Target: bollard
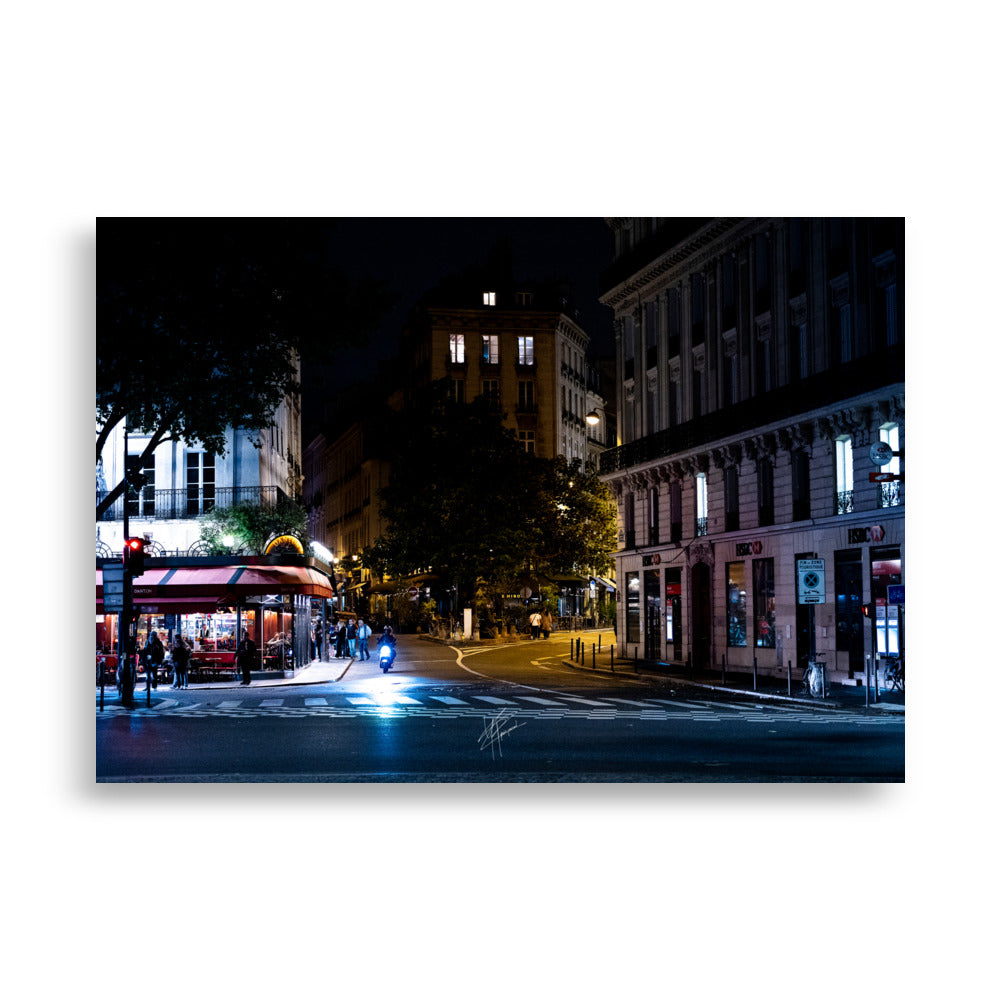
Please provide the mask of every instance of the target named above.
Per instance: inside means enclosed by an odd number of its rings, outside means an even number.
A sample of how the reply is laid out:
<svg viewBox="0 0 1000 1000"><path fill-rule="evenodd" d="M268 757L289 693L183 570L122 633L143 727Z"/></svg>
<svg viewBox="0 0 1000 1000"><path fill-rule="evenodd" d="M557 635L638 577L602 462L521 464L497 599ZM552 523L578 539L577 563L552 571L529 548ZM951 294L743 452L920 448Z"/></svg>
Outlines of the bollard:
<svg viewBox="0 0 1000 1000"><path fill-rule="evenodd" d="M725 681L726 669L726 657L724 653L721 658L722 668L722 686L725 686L726 680Z"/></svg>
<svg viewBox="0 0 1000 1000"><path fill-rule="evenodd" d="M614 644L612 644L610 648L611 660L611 672L614 672Z"/></svg>
<svg viewBox="0 0 1000 1000"><path fill-rule="evenodd" d="M758 657L754 656L753 661L753 689L756 693L757 689L757 658Z"/></svg>
<svg viewBox="0 0 1000 1000"><path fill-rule="evenodd" d="M596 669L596 648L597 650L596 644L592 644L592 669Z"/></svg>
<svg viewBox="0 0 1000 1000"><path fill-rule="evenodd" d="M791 697L792 691L792 661L789 659L787 669L787 687L788 697Z"/></svg>
<svg viewBox="0 0 1000 1000"><path fill-rule="evenodd" d="M573 658L574 644L572 638L570 641L570 659L573 660L574 656Z"/></svg>

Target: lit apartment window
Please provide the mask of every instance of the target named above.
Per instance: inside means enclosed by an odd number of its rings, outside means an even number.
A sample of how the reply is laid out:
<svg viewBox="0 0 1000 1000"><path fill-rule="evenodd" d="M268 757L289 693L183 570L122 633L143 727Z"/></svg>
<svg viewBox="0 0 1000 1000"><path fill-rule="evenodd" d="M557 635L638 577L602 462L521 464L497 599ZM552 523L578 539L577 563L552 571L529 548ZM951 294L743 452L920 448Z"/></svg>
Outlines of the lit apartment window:
<svg viewBox="0 0 1000 1000"><path fill-rule="evenodd" d="M879 507L888 507L896 506L901 503L900 486L900 480L879 483L880 490ZM894 452L899 452L899 424L885 424L879 431L880 440L888 444ZM881 467L879 471L896 475L900 475L900 460L897 454L888 465Z"/></svg>
<svg viewBox="0 0 1000 1000"><path fill-rule="evenodd" d="M696 536L706 535L708 530L707 493L707 479L705 473L698 473L696 477Z"/></svg>
<svg viewBox="0 0 1000 1000"><path fill-rule="evenodd" d="M836 453L837 507L837 514L849 513L853 511L853 451L850 437L845 436L837 439L835 443Z"/></svg>
<svg viewBox="0 0 1000 1000"><path fill-rule="evenodd" d="M465 363L465 338L464 334L451 334L449 337L450 351L450 358L451 362L461 364Z"/></svg>
<svg viewBox="0 0 1000 1000"><path fill-rule="evenodd" d="M186 456L186 489L188 516L195 516L206 513L214 507L215 497L215 462L213 453L189 451Z"/></svg>
<svg viewBox="0 0 1000 1000"><path fill-rule="evenodd" d="M484 363L491 364L499 364L499 339L498 335L483 335L482 340L482 359Z"/></svg>
<svg viewBox="0 0 1000 1000"><path fill-rule="evenodd" d="M496 293L493 291L483 291L483 304L487 306L496 306Z"/></svg>
<svg viewBox="0 0 1000 1000"><path fill-rule="evenodd" d="M534 340L533 336L518 336L518 364L526 366L534 365Z"/></svg>

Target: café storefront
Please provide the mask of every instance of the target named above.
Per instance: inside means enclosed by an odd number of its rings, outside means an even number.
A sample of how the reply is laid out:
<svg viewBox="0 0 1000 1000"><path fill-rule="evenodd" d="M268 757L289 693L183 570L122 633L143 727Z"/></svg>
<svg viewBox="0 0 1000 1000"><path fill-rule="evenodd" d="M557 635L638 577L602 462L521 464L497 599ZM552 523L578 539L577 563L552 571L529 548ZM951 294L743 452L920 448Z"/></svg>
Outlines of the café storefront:
<svg viewBox="0 0 1000 1000"><path fill-rule="evenodd" d="M334 593L324 565L312 557L286 555L243 558L239 559L210 557L147 558L145 572L133 581L133 605L138 618L138 644L141 649L151 629L157 632L169 649L180 634L192 647L191 668L195 673L235 672L235 649L244 630L255 643L260 661L256 670L289 674L309 664L312 658L311 634L314 602L323 610ZM98 562L96 576L96 643L98 656L117 658L120 627L118 615L104 612L102 562Z"/></svg>

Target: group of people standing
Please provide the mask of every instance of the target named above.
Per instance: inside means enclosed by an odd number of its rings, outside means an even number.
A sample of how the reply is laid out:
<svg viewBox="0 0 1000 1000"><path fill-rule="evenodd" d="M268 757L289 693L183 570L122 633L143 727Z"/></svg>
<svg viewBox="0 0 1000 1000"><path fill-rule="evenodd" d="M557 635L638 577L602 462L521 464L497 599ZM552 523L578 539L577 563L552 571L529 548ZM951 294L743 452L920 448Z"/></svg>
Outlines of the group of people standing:
<svg viewBox="0 0 1000 1000"><path fill-rule="evenodd" d="M358 657L361 661L370 659L368 642L373 630L361 617L357 619L349 619L345 621L335 621L330 627L329 642L335 659ZM319 659L322 655L322 626L317 624L314 632L315 656Z"/></svg>
<svg viewBox="0 0 1000 1000"><path fill-rule="evenodd" d="M154 689L158 686L158 673L166 655L166 649L156 630L151 630L140 653L140 661L149 674L151 685ZM173 679L172 688L188 688L188 665L193 647L190 641L178 633L170 650L173 670Z"/></svg>

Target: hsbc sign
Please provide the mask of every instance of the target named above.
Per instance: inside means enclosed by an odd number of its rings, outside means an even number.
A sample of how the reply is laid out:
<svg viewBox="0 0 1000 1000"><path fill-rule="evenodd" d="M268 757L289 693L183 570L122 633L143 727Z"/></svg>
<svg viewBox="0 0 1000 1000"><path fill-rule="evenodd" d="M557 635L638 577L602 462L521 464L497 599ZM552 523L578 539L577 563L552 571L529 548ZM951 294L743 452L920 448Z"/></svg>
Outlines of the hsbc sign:
<svg viewBox="0 0 1000 1000"><path fill-rule="evenodd" d="M737 543L735 549L735 553L737 557L743 556L760 555L764 549L761 540L755 540L749 542Z"/></svg>
<svg viewBox="0 0 1000 1000"><path fill-rule="evenodd" d="M869 527L848 528L848 544L878 543L883 541L885 537L884 527L881 525L873 525Z"/></svg>

